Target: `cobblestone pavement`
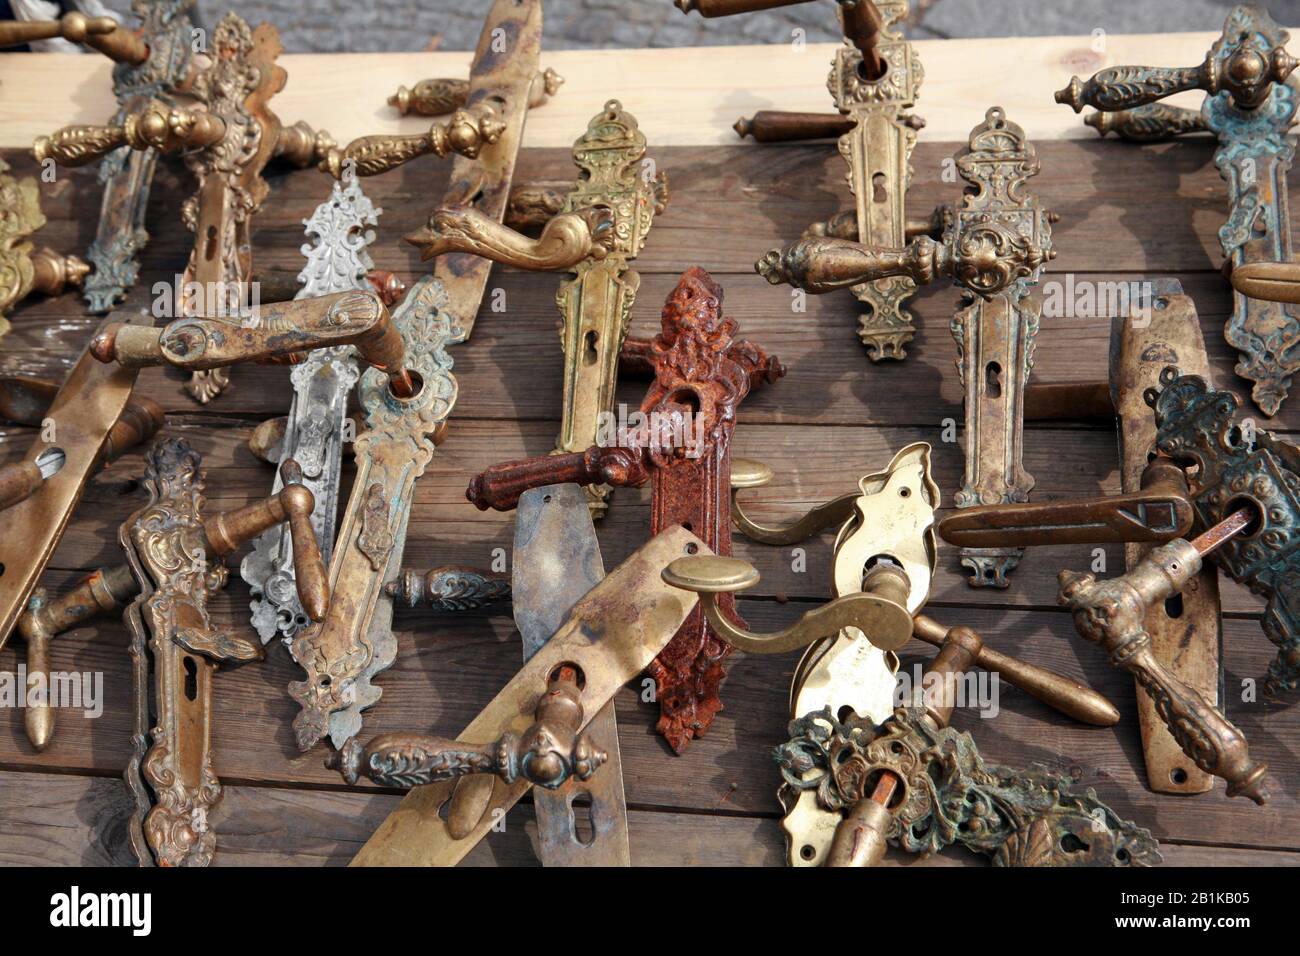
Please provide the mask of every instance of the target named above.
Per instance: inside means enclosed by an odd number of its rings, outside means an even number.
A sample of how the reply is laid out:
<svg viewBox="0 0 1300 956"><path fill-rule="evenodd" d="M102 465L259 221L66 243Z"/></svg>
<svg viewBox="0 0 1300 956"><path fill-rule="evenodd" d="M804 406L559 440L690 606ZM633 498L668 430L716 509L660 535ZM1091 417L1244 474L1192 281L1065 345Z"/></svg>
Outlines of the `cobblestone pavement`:
<svg viewBox="0 0 1300 956"><path fill-rule="evenodd" d="M200 13L209 23L231 8L253 23L269 20L278 26L288 52L407 51L426 49L472 49L490 0L199 0ZM839 39L833 0L814 0L791 7L707 21L695 13L684 15L668 0L545 0L545 47L551 49L776 43L789 41L795 29L803 29L809 43ZM909 31L917 38L1025 35L1087 34L1097 29L1120 33L1199 30L1218 31L1232 0L934 0L918 25ZM1300 24L1300 0L1274 0L1266 4L1276 19L1285 24ZM107 6L124 12L131 0L108 0Z"/></svg>

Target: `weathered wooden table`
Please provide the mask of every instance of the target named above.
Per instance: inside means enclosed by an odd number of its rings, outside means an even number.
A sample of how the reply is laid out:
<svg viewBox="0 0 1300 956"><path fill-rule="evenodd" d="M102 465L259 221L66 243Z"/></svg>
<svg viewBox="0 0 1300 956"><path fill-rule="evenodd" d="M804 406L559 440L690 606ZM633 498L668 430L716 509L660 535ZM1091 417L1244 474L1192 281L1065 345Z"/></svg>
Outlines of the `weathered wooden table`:
<svg viewBox="0 0 1300 956"><path fill-rule="evenodd" d="M518 178L571 179L570 143L610 95L641 118L654 158L670 176L672 199L635 266L643 276L631 332L653 335L664 296L685 267L702 264L726 287L726 309L747 336L788 363L787 378L750 396L741 410L733 452L772 464L777 481L750 496L756 515L777 520L849 489L908 441L930 441L946 507L961 476L961 444L943 441L944 419L963 420L949 322L957 291L937 283L914 299L919 331L905 362L870 365L856 335L856 302L846 293L807 298L807 312L793 312L790 289L770 287L752 271L754 259L845 204L844 165L832 144L766 147L736 144L725 124L756 107L824 109L827 47L808 47L796 60L782 48L545 54L570 84L531 120ZM1078 38L922 44L928 78L917 112L932 120L914 154L913 216L956 195L942 168L989 104L1000 103L1036 144L1044 171L1031 186L1061 216L1049 281L1177 277L1196 301L1218 383L1243 390L1221 332L1230 301L1215 234L1225 215L1224 192L1205 139L1145 148L1095 140L1064 107L1050 107L1050 90L1116 59L1193 63L1209 44L1208 34L1112 39L1112 52L1099 56ZM1279 782L1266 808L1216 792L1191 798L1154 795L1145 787L1131 682L1075 635L1068 615L1056 606L1056 570L1089 566L1090 548L1031 550L1006 591L971 589L945 545L929 611L938 620L975 626L994 647L1084 680L1109 696L1125 716L1115 729L1083 728L1006 686L995 719L960 711L955 722L975 735L987 759L1017 765L1040 762L1065 773L1159 836L1168 863L1300 865L1295 784L1300 775L1300 720L1293 705L1241 702L1242 680L1261 676L1274 651L1257 625L1262 602L1230 583L1224 584L1227 709ZM785 738L786 693L796 658L732 655L723 712L709 734L676 758L652 731L657 708L628 687L617 699L634 861L644 864L781 864L783 856L772 747ZM463 497L468 477L495 461L548 451L557 429L561 378L554 277L495 268L489 287L505 291L504 312L485 306L470 342L452 349L460 390L450 433L418 487L405 557L410 566L486 562L512 539L512 517L476 511ZM367 784L349 789L323 765L324 750L298 754L288 725L295 710L284 689L300 672L278 645L263 662L218 675L214 737L217 772L228 789L217 816L219 864L344 864L400 798ZM92 720L64 710L53 746L37 755L24 739L21 710L0 711L0 863L128 863L124 829L129 684L126 629L115 620L77 629L54 644L55 669L104 672L103 716ZM385 696L367 715L367 734L414 727L454 735L519 667L520 651L506 605L491 613L401 615L397 664L378 679ZM284 368L238 368L230 392L203 408L185 396L180 374L146 369L137 389L166 407L166 433L185 436L204 456L213 507L232 508L268 493L273 474L245 445L256 423L286 411L290 393ZM275 101L283 118L320 123L343 140L380 120L389 73L406 80L464 69L464 54L369 58L366 90L339 90L339 57L286 57L298 106L317 78L340 98L311 112ZM117 525L144 500L138 451L93 480L44 581L56 589L95 567L121 561ZM54 86L36 126L95 118L100 65L40 57L0 56L4 157L23 175L36 166L20 149L34 118L10 99L33 75ZM1038 500L1118 490L1117 449L1112 428L1029 425L1024 453ZM21 305L0 348L0 372L62 377L96 324L75 295ZM831 533L807 544L807 571L794 574L790 552L737 541L736 552L759 566L764 582L742 600L742 613L756 629L773 629L827 596ZM410 281L426 268L398 237L424 222L445 181L437 161L424 160L364 184L383 212L373 258ZM253 232L259 268L297 271L303 219L328 191L324 176L308 171L272 175L272 190ZM1105 377L1109 316L1044 318L1033 379L1050 383ZM163 162L153 193L143 290L183 269L189 238L175 215L188 184L180 165ZM92 237L99 196L92 170L64 174L43 189L49 224L38 239L61 250L82 252ZM648 492L619 490L599 532L607 568L622 560L646 535ZM469 857L473 863L532 864L527 801ZM215 605L219 623L246 626L248 590L236 574ZM0 463L14 459L32 438L28 428L0 428ZM1260 425L1286 433L1300 431L1300 400L1292 399L1275 420ZM16 641L0 655L0 670L15 670L23 652ZM980 864L983 860L954 849L932 864ZM618 398L635 408L645 387L629 379ZM905 668L931 653L916 643L906 647ZM1107 567L1122 568L1120 548L1110 547Z"/></svg>

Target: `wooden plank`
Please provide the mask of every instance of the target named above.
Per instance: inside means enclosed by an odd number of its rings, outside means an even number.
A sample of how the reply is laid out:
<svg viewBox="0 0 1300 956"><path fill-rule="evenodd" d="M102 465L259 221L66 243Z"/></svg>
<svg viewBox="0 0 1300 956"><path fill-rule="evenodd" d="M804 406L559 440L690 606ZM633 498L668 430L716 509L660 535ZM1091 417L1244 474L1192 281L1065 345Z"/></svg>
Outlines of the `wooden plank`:
<svg viewBox="0 0 1300 956"><path fill-rule="evenodd" d="M1297 797L1288 786L1275 786L1273 800L1264 808L1224 796L1222 789L1195 799L1168 799L1145 790L1131 679L1108 666L1101 654L1077 638L1065 613L936 608L932 614L942 622L975 626L993 646L1089 683L1110 698L1125 716L1117 728L1103 729L1075 725L1018 691L1001 687L996 719L981 718L975 709L959 709L955 724L973 733L987 759L1020 767L1039 761L1089 787L1123 815L1137 819L1163 839L1300 850L1294 827ZM683 757L673 758L652 730L657 707L640 699L642 684L635 683L618 696L620 740L629 805L701 812L775 813L776 772L769 754L786 736L785 695L797 655L767 657L733 655L723 695L726 707L708 736L694 742ZM366 735L409 728L454 735L516 671L518 642L504 610L495 617L479 612L453 617L429 614L402 615L396 630L400 649L396 664L377 681L385 696L367 715ZM266 662L225 671L218 676L213 737L217 774L228 784L261 783L340 787L339 776L323 767L324 749L298 754L289 726L295 708L283 688L300 673L279 647L271 647ZM129 683L125 628L113 620L75 631L55 643L52 666L55 670L103 673L103 709L98 719L61 709L55 741L44 754L35 754L23 736L21 710L0 711L0 770L45 769L117 775L127 760ZM1240 677L1260 674L1272 651L1252 621L1229 621L1225 629L1228 658L1228 714L1251 739L1256 757L1270 762L1277 781L1296 779L1300 732L1280 706L1241 702ZM775 630L803 608L742 600L741 612L756 630ZM218 624L233 624L246 611L245 592L233 585L213 609ZM928 649L910 644L903 658L907 670L931 656ZM20 650L10 647L0 654L0 671L16 668Z"/></svg>
<svg viewBox="0 0 1300 956"><path fill-rule="evenodd" d="M609 97L616 96L637 115L651 141L674 145L735 143L730 123L761 108L827 113L832 107L824 81L837 44L776 43L771 45L660 49L543 51L543 63L566 77L566 84L550 103L530 116L523 145L530 147L566 146ZM1199 65L1222 25L1217 23L1198 24L1214 31L1152 35L1105 35L1100 46L1092 36L986 38L915 42L926 73L916 110L927 120L925 138L961 139L987 107L998 102L1037 139L1085 138L1094 135L1068 107L1054 104L1051 94L1077 73L1085 77L1100 69L1124 63L1176 66ZM288 86L273 100L273 108L287 124L300 120L330 130L341 142L366 134L424 132L429 120L400 116L386 104L387 95L426 76L465 76L471 56L469 52L288 54L278 60L288 70ZM9 53L0 55L0 147L26 147L36 137L68 123L103 123L114 111L109 62L100 57ZM1194 92L1170 100L1178 105L1197 106ZM1014 82L1009 82L1007 64L1015 64Z"/></svg>

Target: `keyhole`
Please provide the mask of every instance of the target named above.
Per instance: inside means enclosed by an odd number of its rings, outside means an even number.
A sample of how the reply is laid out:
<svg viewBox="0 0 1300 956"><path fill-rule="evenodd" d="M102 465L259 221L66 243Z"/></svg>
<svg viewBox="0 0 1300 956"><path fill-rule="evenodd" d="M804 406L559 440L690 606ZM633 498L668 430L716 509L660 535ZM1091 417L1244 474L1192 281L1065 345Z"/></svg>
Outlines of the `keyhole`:
<svg viewBox="0 0 1300 956"><path fill-rule="evenodd" d="M204 250L204 256L205 260L210 261L214 259L217 249L217 230L215 226L210 225L207 229Z"/></svg>
<svg viewBox="0 0 1300 956"><path fill-rule="evenodd" d="M597 361L597 351L598 333L594 330L589 330L584 337L584 348L583 352L584 364L591 365Z"/></svg>
<svg viewBox="0 0 1300 956"><path fill-rule="evenodd" d="M1002 388L1000 380L1001 370L1000 364L996 362L990 362L986 367L985 383L986 389L986 394L991 398L1001 398Z"/></svg>
<svg viewBox="0 0 1300 956"><path fill-rule="evenodd" d="M595 838L595 828L592 797L589 793L583 792L575 795L570 803L571 821L572 832L575 840L583 846L591 846Z"/></svg>
<svg viewBox="0 0 1300 956"><path fill-rule="evenodd" d="M192 702L197 699L197 668L195 663L192 658L187 656L183 658L183 664L185 672L184 691L186 699Z"/></svg>
<svg viewBox="0 0 1300 956"><path fill-rule="evenodd" d="M873 196L873 201L877 203L883 203L887 201L888 197L885 187L886 177L883 172L877 172L872 176Z"/></svg>
<svg viewBox="0 0 1300 956"><path fill-rule="evenodd" d="M1179 619L1183 614L1183 599L1181 593L1176 593L1165 600L1164 605L1166 615L1171 619Z"/></svg>

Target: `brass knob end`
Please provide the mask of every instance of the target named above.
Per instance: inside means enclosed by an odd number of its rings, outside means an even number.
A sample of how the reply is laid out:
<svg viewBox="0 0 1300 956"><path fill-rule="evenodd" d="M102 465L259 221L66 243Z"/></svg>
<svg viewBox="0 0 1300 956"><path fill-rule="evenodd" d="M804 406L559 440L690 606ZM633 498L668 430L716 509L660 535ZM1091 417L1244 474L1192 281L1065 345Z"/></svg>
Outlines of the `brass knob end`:
<svg viewBox="0 0 1300 956"><path fill-rule="evenodd" d="M736 558L712 555L693 555L679 558L670 563L661 573L662 580L671 586L699 593L726 593L749 589L760 582L760 574L749 562Z"/></svg>
<svg viewBox="0 0 1300 956"><path fill-rule="evenodd" d="M1077 113L1081 113L1083 106L1083 84L1078 76L1072 76L1070 83L1064 88L1054 93L1055 102L1068 105Z"/></svg>
<svg viewBox="0 0 1300 956"><path fill-rule="evenodd" d="M114 323L107 327L93 338L88 349L93 357L99 361L106 364L113 362L116 357L116 340L117 334L122 327L123 323Z"/></svg>
<svg viewBox="0 0 1300 956"><path fill-rule="evenodd" d="M745 489L765 486L773 480L773 471L769 466L757 460L733 458L731 464L730 485L733 490Z"/></svg>

